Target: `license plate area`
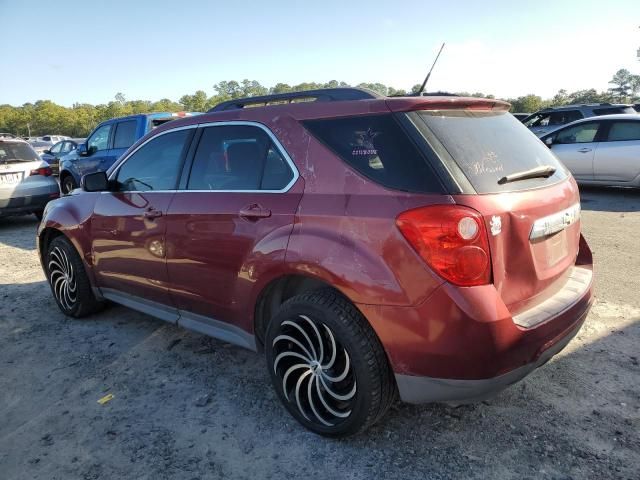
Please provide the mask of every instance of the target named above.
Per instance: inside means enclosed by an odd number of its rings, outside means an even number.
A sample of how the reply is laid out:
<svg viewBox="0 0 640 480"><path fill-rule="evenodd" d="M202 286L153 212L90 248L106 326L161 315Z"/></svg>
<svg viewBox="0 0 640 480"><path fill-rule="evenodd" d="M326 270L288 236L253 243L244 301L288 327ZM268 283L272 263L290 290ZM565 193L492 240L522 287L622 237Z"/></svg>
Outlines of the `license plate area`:
<svg viewBox="0 0 640 480"><path fill-rule="evenodd" d="M0 173L0 185L12 185L17 184L21 182L23 178L23 172L14 172L10 173Z"/></svg>

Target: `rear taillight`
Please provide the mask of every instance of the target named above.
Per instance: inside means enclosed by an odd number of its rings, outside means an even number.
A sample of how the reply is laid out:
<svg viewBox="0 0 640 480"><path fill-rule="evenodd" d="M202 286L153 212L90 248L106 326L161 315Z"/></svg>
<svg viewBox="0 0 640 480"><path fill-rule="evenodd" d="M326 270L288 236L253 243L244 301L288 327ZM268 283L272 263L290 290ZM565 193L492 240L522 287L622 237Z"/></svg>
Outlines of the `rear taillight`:
<svg viewBox="0 0 640 480"><path fill-rule="evenodd" d="M397 217L396 223L402 234L416 251L435 272L451 283L462 286L471 286L487 284L491 282L491 266L487 232L481 215L476 211L469 208L455 205L438 205L418 208L404 212Z"/></svg>
<svg viewBox="0 0 640 480"><path fill-rule="evenodd" d="M52 169L48 166L46 167L41 167L37 169L35 169L30 172L30 175L52 176Z"/></svg>

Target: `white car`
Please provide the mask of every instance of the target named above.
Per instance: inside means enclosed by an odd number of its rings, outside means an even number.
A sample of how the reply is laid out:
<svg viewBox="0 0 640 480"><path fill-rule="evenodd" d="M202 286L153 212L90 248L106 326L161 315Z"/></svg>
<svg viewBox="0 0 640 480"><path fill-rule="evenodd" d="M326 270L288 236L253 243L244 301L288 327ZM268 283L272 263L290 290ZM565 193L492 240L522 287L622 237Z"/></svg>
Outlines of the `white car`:
<svg viewBox="0 0 640 480"><path fill-rule="evenodd" d="M58 184L52 175L52 171L48 163L40 159L32 147L25 141L20 139L2 137L0 141L0 217L8 215L25 214L34 214L40 219L47 202L60 196Z"/></svg>
<svg viewBox="0 0 640 480"><path fill-rule="evenodd" d="M571 172L578 183L585 184L640 187L640 114L617 114L588 118L576 121L540 138Z"/></svg>

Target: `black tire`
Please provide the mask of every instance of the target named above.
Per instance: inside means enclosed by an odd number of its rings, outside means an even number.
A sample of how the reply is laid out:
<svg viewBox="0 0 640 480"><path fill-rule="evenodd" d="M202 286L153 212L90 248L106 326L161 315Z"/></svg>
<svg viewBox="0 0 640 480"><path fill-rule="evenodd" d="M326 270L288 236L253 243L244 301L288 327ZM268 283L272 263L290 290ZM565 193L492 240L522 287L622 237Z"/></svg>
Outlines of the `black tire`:
<svg viewBox="0 0 640 480"><path fill-rule="evenodd" d="M81 259L75 248L65 236L58 236L53 239L48 246L44 260L46 273L54 298L60 309L64 314L75 318L81 318L99 310L104 304L97 300L93 293L90 282Z"/></svg>
<svg viewBox="0 0 640 480"><path fill-rule="evenodd" d="M274 387L280 399L289 412L306 428L323 436L342 437L359 433L370 427L385 414L395 398L396 386L383 347L366 319L347 299L332 289L324 289L292 297L283 304L268 325L265 340L265 350L268 367Z"/></svg>
<svg viewBox="0 0 640 480"><path fill-rule="evenodd" d="M68 175L65 175L61 183L61 190L64 195L67 195L71 193L76 187L77 189L77 185L72 175L66 174Z"/></svg>

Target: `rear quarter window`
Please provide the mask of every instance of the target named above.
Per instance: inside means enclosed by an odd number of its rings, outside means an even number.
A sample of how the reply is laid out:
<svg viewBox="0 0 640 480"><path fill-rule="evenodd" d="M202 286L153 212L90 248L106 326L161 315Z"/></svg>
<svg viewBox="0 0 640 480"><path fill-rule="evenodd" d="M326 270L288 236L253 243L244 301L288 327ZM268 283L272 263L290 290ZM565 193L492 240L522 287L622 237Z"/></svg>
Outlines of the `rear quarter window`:
<svg viewBox="0 0 640 480"><path fill-rule="evenodd" d="M423 155L391 114L362 116L303 121L304 126L319 140L352 168L372 181L388 188L410 192L425 193L442 192L442 186Z"/></svg>
<svg viewBox="0 0 640 480"><path fill-rule="evenodd" d="M563 166L543 143L520 122L506 112L458 110L448 111L424 111L417 113L424 125L419 128L428 142L445 163L455 162L478 193L492 193L530 189L550 185L567 178L568 174ZM497 180L505 176L542 166L553 166L557 171L548 178L538 178L519 181L500 185Z"/></svg>

